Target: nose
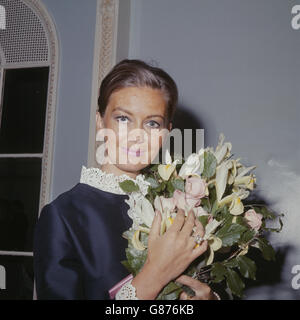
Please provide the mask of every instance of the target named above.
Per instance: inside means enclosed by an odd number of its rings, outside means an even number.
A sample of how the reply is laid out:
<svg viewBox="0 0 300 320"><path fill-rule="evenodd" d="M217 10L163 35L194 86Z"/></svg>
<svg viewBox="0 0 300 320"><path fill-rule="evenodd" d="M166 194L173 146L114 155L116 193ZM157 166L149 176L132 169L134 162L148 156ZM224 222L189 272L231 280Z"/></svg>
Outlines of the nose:
<svg viewBox="0 0 300 320"><path fill-rule="evenodd" d="M130 141L134 141L136 143L140 144L144 142L145 137L144 137L146 133L144 129L138 128L134 129L133 129L131 133Z"/></svg>
<svg viewBox="0 0 300 320"><path fill-rule="evenodd" d="M141 121L139 121L135 123L135 125L130 128L129 137L129 141L136 142L134 143L140 144L144 142L145 137L146 133L143 127L143 122Z"/></svg>

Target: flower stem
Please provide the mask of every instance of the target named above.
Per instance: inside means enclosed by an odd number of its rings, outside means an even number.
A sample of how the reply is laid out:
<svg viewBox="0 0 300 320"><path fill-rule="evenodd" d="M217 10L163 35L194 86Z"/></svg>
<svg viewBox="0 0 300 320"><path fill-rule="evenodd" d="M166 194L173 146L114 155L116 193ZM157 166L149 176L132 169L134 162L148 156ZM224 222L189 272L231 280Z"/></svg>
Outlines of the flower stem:
<svg viewBox="0 0 300 320"><path fill-rule="evenodd" d="M201 280L201 275L205 275L204 274L209 272L213 269L212 268L213 263L212 265L209 265L209 268L207 270L203 270L201 271L202 268L207 268L208 266L202 267L197 273L196 271L195 277L197 280ZM220 263L223 265L227 263L235 257L241 252L245 249L243 248L239 248L239 249L235 251L226 259L222 262ZM244 246L245 247L249 245L255 240L257 240L257 237L255 237L253 238L247 242Z"/></svg>

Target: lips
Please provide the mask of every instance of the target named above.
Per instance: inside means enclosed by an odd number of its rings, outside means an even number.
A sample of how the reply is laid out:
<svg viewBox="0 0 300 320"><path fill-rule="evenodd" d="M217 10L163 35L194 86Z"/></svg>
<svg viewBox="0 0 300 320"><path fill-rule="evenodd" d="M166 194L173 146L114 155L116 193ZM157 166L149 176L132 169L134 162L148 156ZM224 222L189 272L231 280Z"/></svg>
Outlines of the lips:
<svg viewBox="0 0 300 320"><path fill-rule="evenodd" d="M138 157L142 154L145 153L139 149L137 150L131 150L127 148L123 147L122 146L122 150L128 154L134 156Z"/></svg>

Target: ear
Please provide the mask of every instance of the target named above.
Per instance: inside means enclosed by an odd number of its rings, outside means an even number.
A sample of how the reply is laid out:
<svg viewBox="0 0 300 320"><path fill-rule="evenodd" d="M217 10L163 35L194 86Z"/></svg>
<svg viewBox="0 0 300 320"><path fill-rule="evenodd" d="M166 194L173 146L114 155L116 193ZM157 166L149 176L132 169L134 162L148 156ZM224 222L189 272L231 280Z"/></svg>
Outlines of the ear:
<svg viewBox="0 0 300 320"><path fill-rule="evenodd" d="M103 128L104 128L103 121L103 120L98 110L96 113L96 130L98 131Z"/></svg>

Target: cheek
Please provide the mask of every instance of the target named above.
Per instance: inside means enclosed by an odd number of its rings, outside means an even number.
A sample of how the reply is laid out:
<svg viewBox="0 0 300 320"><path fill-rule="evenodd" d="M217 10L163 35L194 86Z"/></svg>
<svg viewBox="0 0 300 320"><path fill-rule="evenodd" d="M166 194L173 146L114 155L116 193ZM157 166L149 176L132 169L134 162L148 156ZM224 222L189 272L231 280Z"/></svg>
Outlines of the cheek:
<svg viewBox="0 0 300 320"><path fill-rule="evenodd" d="M152 133L148 138L149 143L148 146L149 154L149 158L151 158L151 161L155 158L159 151L163 143L164 138L158 133Z"/></svg>
<svg viewBox="0 0 300 320"><path fill-rule="evenodd" d="M116 135L117 146L123 146L128 148L128 132L128 128L125 126L121 126L117 128Z"/></svg>
<svg viewBox="0 0 300 320"><path fill-rule="evenodd" d="M167 130L162 133L159 131L153 130L152 134L151 132L151 138L149 135L149 141L151 141L151 149L160 149L162 146L169 132Z"/></svg>
<svg viewBox="0 0 300 320"><path fill-rule="evenodd" d="M126 125L119 125L119 123L118 122L110 121L108 125L106 126L112 131L114 135L114 139L112 139L112 144L118 146L119 144L123 144L127 139L127 129Z"/></svg>

